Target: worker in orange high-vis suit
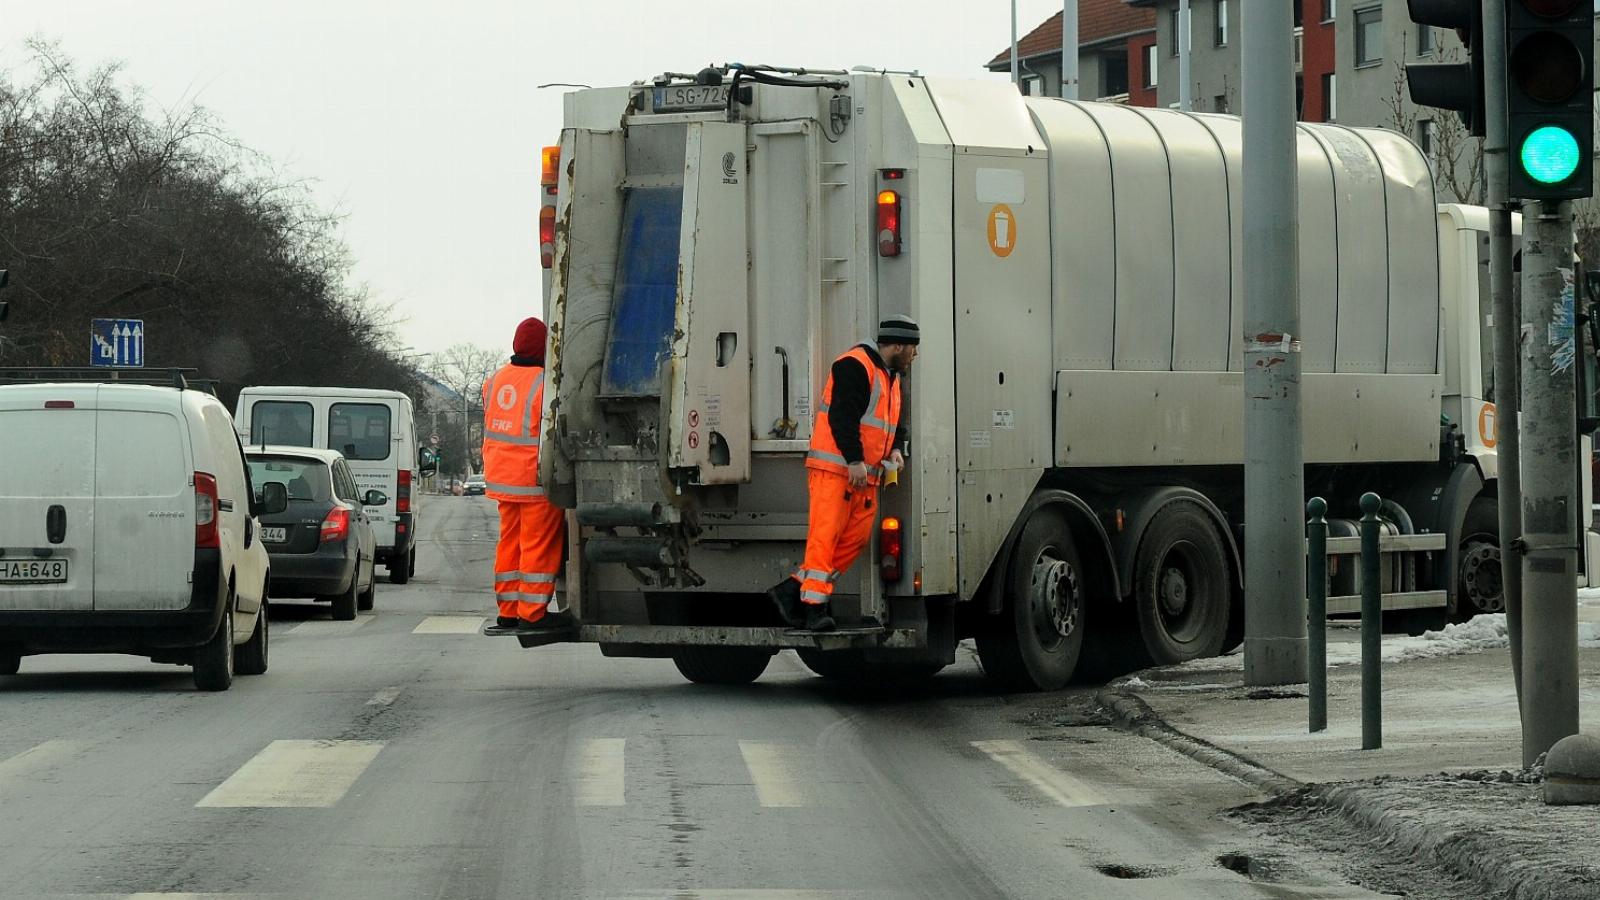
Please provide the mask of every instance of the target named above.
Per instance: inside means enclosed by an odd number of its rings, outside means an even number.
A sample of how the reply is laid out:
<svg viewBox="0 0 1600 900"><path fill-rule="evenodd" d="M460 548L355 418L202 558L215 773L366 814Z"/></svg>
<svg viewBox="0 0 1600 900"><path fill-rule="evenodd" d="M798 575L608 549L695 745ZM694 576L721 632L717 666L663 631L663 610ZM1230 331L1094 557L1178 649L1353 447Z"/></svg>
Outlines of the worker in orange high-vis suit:
<svg viewBox="0 0 1600 900"><path fill-rule="evenodd" d="M494 588L498 605L497 623L487 631L492 634L530 633L571 628L576 624L567 612L547 612L561 568L565 538L564 512L549 501L538 480L540 428L545 383L544 356L547 328L539 318L528 318L519 324L514 337L511 361L496 372L483 386L484 432L482 451L487 496L499 502L500 531L496 551Z"/></svg>
<svg viewBox="0 0 1600 900"><path fill-rule="evenodd" d="M806 461L809 499L808 530L804 561L797 572L768 591L781 616L792 626L820 632L835 629L830 603L834 582L853 564L869 540L876 515L878 486L887 464L897 470L902 465L906 434L901 426L901 378L907 374L918 352L920 329L908 316L894 316L880 323L876 343L865 342L850 349L833 363L817 411Z"/></svg>

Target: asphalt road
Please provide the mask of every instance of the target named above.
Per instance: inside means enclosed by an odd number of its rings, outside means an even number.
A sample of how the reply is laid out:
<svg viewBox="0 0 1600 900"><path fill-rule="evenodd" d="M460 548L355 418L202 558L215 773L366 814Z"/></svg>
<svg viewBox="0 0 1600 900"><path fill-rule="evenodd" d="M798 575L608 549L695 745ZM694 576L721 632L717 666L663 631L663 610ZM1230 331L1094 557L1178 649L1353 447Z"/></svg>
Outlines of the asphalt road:
<svg viewBox="0 0 1600 900"><path fill-rule="evenodd" d="M0 679L0 898L155 896L358 898L638 897L869 898L973 897L1222 898L1375 896L1340 883L1327 863L1219 816L1217 811L1259 798L1252 790L1144 740L1097 724L1086 692L1006 697L988 691L969 655L914 696L863 696L831 687L783 653L756 685L734 689L690 685L664 660L607 660L591 645L530 649L475 633L489 611L495 506L483 498L437 497L421 508L419 574L408 586L379 585L375 613L341 624L309 601L280 601L273 612L271 670L222 694L196 693L187 670L124 657L27 657L20 676ZM1227 853L1265 860L1255 880L1217 863Z"/></svg>

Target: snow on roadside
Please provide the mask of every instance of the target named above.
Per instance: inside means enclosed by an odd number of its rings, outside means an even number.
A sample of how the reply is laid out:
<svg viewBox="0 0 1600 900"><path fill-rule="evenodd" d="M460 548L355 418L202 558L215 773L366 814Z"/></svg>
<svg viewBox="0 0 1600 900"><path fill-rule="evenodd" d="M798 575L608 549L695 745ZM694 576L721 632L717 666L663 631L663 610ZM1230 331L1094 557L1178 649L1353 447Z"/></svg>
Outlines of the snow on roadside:
<svg viewBox="0 0 1600 900"><path fill-rule="evenodd" d="M1460 655L1508 647L1505 614L1478 615L1467 622L1447 625L1443 630L1427 632L1419 636L1385 634L1382 641L1382 659L1386 663ZM1328 666L1359 665L1361 656L1360 640L1329 641L1327 652ZM1243 670L1243 653L1236 651L1225 656L1191 661L1173 668L1206 671ZM1587 649L1600 649L1600 622L1579 622L1579 647ZM1587 589L1579 593L1593 603L1600 604L1600 589Z"/></svg>

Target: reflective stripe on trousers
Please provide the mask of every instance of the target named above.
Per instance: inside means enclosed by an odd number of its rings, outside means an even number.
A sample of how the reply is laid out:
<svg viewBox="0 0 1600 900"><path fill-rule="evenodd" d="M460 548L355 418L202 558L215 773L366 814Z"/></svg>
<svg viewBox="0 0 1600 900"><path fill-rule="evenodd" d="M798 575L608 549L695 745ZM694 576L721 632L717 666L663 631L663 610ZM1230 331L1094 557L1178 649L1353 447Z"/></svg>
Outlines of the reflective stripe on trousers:
<svg viewBox="0 0 1600 900"><path fill-rule="evenodd" d="M527 501L499 501L500 535L496 550L495 592L501 617L536 621L543 616L547 604L553 595L556 581L561 569L565 538L565 512L542 499Z"/></svg>
<svg viewBox="0 0 1600 900"><path fill-rule="evenodd" d="M795 576L801 583L802 602L816 604L829 602L837 577L850 568L867 544L876 516L876 487L850 488L847 477L831 471L813 468L807 470L809 501L808 527L805 557Z"/></svg>

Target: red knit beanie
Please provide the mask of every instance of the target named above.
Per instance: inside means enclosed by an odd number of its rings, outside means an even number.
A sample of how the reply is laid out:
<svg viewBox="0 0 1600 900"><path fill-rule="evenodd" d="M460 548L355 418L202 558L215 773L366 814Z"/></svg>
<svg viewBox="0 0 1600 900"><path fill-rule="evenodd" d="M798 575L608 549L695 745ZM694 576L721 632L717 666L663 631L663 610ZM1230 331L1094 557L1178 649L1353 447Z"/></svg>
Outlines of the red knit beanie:
<svg viewBox="0 0 1600 900"><path fill-rule="evenodd" d="M530 357L542 365L544 359L547 334L546 325L537 317L531 317L522 321L517 328L513 341L513 353L518 356Z"/></svg>

